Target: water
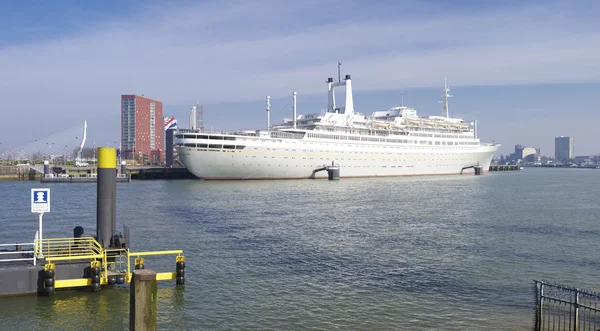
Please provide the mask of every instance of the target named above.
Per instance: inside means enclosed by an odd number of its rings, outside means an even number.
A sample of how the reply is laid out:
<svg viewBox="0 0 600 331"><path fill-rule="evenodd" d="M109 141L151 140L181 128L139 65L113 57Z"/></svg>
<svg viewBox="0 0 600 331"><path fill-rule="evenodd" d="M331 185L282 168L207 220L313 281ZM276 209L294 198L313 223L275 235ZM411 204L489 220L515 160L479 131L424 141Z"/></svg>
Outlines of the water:
<svg viewBox="0 0 600 331"><path fill-rule="evenodd" d="M597 275L600 258L597 242L600 232L597 222L600 211L600 172L591 169L526 169L520 172L492 173L482 175L327 180L206 182L200 181L137 181L117 185L117 227L127 223L131 230L133 251L183 249L187 259L186 288L176 288L173 282L162 282L159 291L159 328L165 330L277 330L281 329L374 330L423 329L440 330L530 330L533 319L533 279L563 283L598 291ZM6 330L127 330L129 289L120 287L93 293L83 291L59 292L53 297L32 296L0 299L0 325ZM44 216L44 236L60 237L71 236L74 225L82 225L88 233L95 233L95 184L51 184L52 212ZM28 182L0 182L0 235L2 243L32 240L38 220L29 210L30 189L41 184ZM174 258L146 258L146 266L161 271L174 270Z"/></svg>

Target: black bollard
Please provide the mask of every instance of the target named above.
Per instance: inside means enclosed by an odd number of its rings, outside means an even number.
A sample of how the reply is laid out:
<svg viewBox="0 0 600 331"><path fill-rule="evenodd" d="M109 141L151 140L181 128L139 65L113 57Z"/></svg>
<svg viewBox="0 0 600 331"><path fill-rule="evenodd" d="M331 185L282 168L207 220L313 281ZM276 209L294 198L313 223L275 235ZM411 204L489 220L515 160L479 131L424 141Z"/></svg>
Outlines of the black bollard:
<svg viewBox="0 0 600 331"><path fill-rule="evenodd" d="M74 238L81 238L81 237L84 233L84 228L80 226L76 226L73 231L74 231Z"/></svg>
<svg viewBox="0 0 600 331"><path fill-rule="evenodd" d="M136 258L134 264L134 269L138 270L142 269L146 269L145 268L144 262L145 262L143 258Z"/></svg>

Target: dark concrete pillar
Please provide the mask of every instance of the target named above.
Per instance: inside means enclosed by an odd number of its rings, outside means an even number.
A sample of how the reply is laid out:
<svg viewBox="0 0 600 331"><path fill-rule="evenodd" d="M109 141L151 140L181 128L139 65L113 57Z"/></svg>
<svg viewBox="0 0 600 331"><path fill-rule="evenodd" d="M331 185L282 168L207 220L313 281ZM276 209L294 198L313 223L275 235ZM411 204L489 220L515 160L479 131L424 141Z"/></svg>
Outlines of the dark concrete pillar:
<svg viewBox="0 0 600 331"><path fill-rule="evenodd" d="M100 147L98 151L97 197L97 241L105 248L109 248L111 236L115 234L116 228L116 148Z"/></svg>
<svg viewBox="0 0 600 331"><path fill-rule="evenodd" d="M165 158L166 162L166 167L171 167L173 163L173 143L174 129L168 129L166 132L165 145L166 143L165 150L166 154Z"/></svg>

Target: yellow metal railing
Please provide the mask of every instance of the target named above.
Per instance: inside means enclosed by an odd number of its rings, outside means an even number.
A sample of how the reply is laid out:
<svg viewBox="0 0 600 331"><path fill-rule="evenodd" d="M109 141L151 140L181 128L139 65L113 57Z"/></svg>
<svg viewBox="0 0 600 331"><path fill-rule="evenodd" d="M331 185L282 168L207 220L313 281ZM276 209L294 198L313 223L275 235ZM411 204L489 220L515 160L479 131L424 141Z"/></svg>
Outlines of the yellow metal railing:
<svg viewBox="0 0 600 331"><path fill-rule="evenodd" d="M35 255L42 256L49 261L64 261L88 259L101 259L104 253L102 247L94 238L88 237L84 237L80 238L45 238L41 240L36 240L35 244Z"/></svg>
<svg viewBox="0 0 600 331"><path fill-rule="evenodd" d="M159 251L137 252L128 252L128 259L129 261L132 257L136 257L136 261L145 261L140 257L145 256L170 255L177 255L176 260L185 260L182 256L183 250L170 250L166 251ZM171 280L176 278L176 272L157 272L156 277L157 280ZM131 279L132 275L131 273L127 276Z"/></svg>
<svg viewBox="0 0 600 331"><path fill-rule="evenodd" d="M138 252L128 252L129 256L136 257L146 256L161 255L181 255L183 252L183 250L169 250L167 251L158 251Z"/></svg>
<svg viewBox="0 0 600 331"><path fill-rule="evenodd" d="M104 267L102 274L102 284L106 283L108 279L108 272L116 270L120 271L119 274L123 274L127 277L126 282L129 282L130 278L131 269L130 265L129 252L129 248L123 249L105 249L102 259L102 264ZM112 263L112 267L110 266Z"/></svg>
<svg viewBox="0 0 600 331"><path fill-rule="evenodd" d="M91 265L96 265L101 267L100 276L100 285L110 284L107 278L119 275L124 276L126 284L131 281L132 274L131 259L136 257L136 263L144 264L144 259L141 257L164 255L176 255L176 262L185 261L182 250L153 251L143 252L130 252L128 248L110 249L104 249L93 237L84 237L80 238L48 238L41 240L35 240L34 251L35 256L44 257L47 265L59 261L90 260ZM91 286L91 278L82 278L78 279L73 279L55 280L55 288L64 288L86 286ZM157 280L171 280L177 277L176 272L157 272Z"/></svg>

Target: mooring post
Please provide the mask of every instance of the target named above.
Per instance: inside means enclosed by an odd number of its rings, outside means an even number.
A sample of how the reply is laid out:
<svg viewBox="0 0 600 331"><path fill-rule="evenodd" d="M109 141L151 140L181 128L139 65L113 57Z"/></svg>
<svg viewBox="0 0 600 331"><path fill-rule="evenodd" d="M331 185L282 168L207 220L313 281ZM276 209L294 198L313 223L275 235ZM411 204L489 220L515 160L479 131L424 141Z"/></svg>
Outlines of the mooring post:
<svg viewBox="0 0 600 331"><path fill-rule="evenodd" d="M156 272L150 269L137 269L133 271L133 278L130 284L130 312L129 316L130 322L130 331L136 331L157 330L157 287Z"/></svg>
<svg viewBox="0 0 600 331"><path fill-rule="evenodd" d="M115 234L116 226L116 148L100 147L98 151L97 197L97 240L105 249L109 248L111 237Z"/></svg>

